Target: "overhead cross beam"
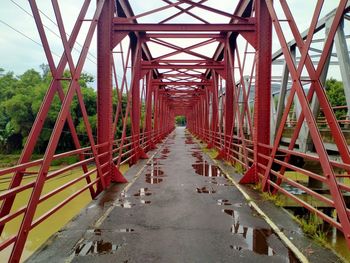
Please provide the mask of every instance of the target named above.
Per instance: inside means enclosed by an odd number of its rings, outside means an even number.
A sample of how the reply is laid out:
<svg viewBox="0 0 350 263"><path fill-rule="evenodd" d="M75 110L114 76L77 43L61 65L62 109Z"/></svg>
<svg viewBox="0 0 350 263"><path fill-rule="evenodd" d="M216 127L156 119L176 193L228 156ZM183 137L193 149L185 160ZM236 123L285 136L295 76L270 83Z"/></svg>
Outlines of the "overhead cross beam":
<svg viewBox="0 0 350 263"><path fill-rule="evenodd" d="M152 23L138 24L125 23L119 18L114 18L113 23L113 31L118 32L153 32L151 31L158 32L218 32L252 32L256 31L256 26L254 22L250 22L233 24L204 24L206 25L200 24L150 24Z"/></svg>

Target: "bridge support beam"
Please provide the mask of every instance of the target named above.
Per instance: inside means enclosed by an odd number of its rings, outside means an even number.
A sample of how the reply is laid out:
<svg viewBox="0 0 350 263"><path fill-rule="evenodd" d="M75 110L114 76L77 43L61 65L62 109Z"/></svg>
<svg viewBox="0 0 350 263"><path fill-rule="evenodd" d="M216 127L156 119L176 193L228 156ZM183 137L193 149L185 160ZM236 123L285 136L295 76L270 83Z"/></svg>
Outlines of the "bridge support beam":
<svg viewBox="0 0 350 263"><path fill-rule="evenodd" d="M257 183L259 180L257 175L264 172L259 166L259 164L266 165L267 161L262 157L258 155L261 154L268 156L268 149L259 145L260 144L270 145L270 120L271 98L271 81L272 37L272 21L265 1L256 1L257 31L256 74L255 92L254 119L254 164L251 169L255 169L252 171L248 170L242 179L241 182Z"/></svg>
<svg viewBox="0 0 350 263"><path fill-rule="evenodd" d="M114 11L114 4L112 0L106 0L103 6L100 18L98 21L97 30L97 108L97 144L104 145L98 149L99 155L106 153L103 157L100 158L100 163L103 164L109 162L109 164L102 168L102 173L100 177L105 176L106 186L108 186L111 181L120 182L125 182L126 180L120 172L114 165L112 159L112 144L113 138L112 129L113 127L112 110L112 48L112 22ZM98 192L102 191L102 185L98 183Z"/></svg>

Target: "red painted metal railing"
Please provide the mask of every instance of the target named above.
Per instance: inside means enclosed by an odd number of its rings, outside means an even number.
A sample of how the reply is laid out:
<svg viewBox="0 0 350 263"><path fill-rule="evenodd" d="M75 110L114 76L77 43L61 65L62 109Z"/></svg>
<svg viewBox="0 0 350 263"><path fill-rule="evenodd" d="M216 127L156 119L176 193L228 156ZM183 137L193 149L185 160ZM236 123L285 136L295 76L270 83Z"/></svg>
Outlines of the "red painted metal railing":
<svg viewBox="0 0 350 263"><path fill-rule="evenodd" d="M85 180L86 184L48 210L43 212L38 218L33 219L30 226L30 231L69 203L72 199L76 198L84 192L90 190L92 200L98 194L97 190L101 180L106 179L108 173L98 176L98 172L91 147L82 148L60 154L54 155L53 160L59 160L66 157L85 155L85 159L70 165L62 166L57 170L49 172L45 179L45 183L63 174L83 166L90 167L88 171L75 176L69 181L62 185L59 185L45 194L41 195L38 201L38 205L81 181ZM24 183L19 186L0 192L0 201L3 202L10 197L15 198L26 190L32 190L36 183L38 172L33 172L33 170L38 170L43 162L43 159L28 162L0 170L0 179L5 177L10 180L15 173L31 174L32 181ZM113 142L113 153L116 153L113 158L113 163L108 162L104 163L100 163L101 168L112 165L119 169L121 165L131 163L132 159L138 154L133 148L135 135L124 138L124 144L121 145L122 140L118 139ZM154 148L155 144L164 138L172 130L162 130L142 133L138 135L141 148L146 152ZM0 225L2 232L8 223L9 224L14 220L23 215L29 205L27 204L0 218ZM18 236L18 232L0 243L0 252L15 242ZM96 157L100 159L104 157L107 153L102 153ZM105 144L96 145L97 149L106 145ZM119 154L121 148L121 154Z"/></svg>
<svg viewBox="0 0 350 263"><path fill-rule="evenodd" d="M259 146L265 149L268 154L257 153L257 154L267 162L272 161L272 167L269 171L268 186L271 193L279 193L294 201L298 205L307 209L318 216L323 220L340 231L346 234L336 214L330 213L331 209L337 211L335 205L335 198L330 195L329 185L327 183L327 175L304 168L290 162L290 159L294 157L301 159L305 162L320 162L320 158L316 154L310 153L305 153L285 148L279 148L277 157L272 160L271 155L273 146L260 143ZM236 136L225 136L224 133L209 131L211 130L198 129L194 130L190 129L193 134L215 149L219 152L225 151L223 157L234 165L238 163L243 168L243 172L247 172L254 166L254 141ZM350 165L343 163L342 161L330 160L330 164L334 170L338 171L335 176L338 178L337 185L341 191L341 197L349 202L350 192L350 186L341 181L344 178L350 178ZM297 172L299 177L303 177L322 183L322 189L313 187L286 174L288 172ZM257 174L261 183L266 177L267 165L258 162ZM225 139L230 142L229 148L225 150ZM350 216L350 209L346 207L346 213ZM307 196L312 198L302 198ZM287 161L283 160L288 157Z"/></svg>

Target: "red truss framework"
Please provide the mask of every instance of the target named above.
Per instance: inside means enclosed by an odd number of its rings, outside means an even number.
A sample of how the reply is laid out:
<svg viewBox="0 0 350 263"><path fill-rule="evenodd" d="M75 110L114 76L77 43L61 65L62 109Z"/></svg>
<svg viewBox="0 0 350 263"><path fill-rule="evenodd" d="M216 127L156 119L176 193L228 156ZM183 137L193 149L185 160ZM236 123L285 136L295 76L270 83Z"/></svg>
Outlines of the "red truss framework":
<svg viewBox="0 0 350 263"><path fill-rule="evenodd" d="M40 12L35 0L29 1L52 76L52 79L17 166L0 170L0 176L11 175L12 180L8 190L0 193L2 204L0 212L0 232L4 230L7 224L21 215L22 222L18 232L1 243L0 251L12 245L11 262L19 262L29 233L34 228L83 192L88 190L93 199L113 182L126 182L119 168L125 163L134 164L141 158L147 158L147 152L173 130L175 116L182 115L186 117L188 130L207 144L207 148L216 148L219 152L218 158L222 158L241 166L245 172L240 183L261 183L263 190L286 195L344 233L347 243L350 247L350 211L344 196L350 192L350 187L338 180L334 167L342 169L348 174L350 170L350 153L345 137L324 91L324 84L320 79L330 54L337 30L348 7L347 0L341 0L336 10L317 67L310 58L311 44L318 29L319 17L324 1L318 0L314 11L307 36L301 34L286 0L276 0L283 10L283 19L276 14L276 5L272 0L260 1L240 0L232 14L205 4L208 0L193 1L187 0L159 0L160 6L151 10L135 14L131 4L126 0L98 0L92 17L86 17L91 0L84 1L72 31L68 38L58 1L51 0L64 51L58 63L55 63ZM286 105L275 133L271 132L272 30L276 32L286 64L287 76L289 71L292 84ZM78 80L82 72L95 31L97 31L97 109L98 113L97 140L94 138ZM61 108L44 155L42 159L31 161L32 154L55 95L61 100ZM338 162L330 160L322 139L317 122L310 105L313 98L317 98L342 159ZM86 182L85 186L54 207L38 217L34 216L39 204L81 180ZM78 100L89 141L89 147L81 147L70 111L70 107L75 96ZM337 217L331 217L318 208L284 189L282 182L302 190L307 194L335 209ZM82 175L44 195L43 187L51 179L78 166L82 169ZM298 117L293 133L287 148L280 145L295 96L301 105L301 113ZM286 176L286 169L292 169L322 183L329 191L328 197ZM316 154L307 154L296 150L296 143L305 120L309 130ZM76 149L67 153L55 154L64 125L69 127ZM322 170L321 175L294 165L289 161L294 156L318 162ZM56 171L49 171L53 160L72 155L79 155L79 162ZM83 23L89 25L79 59L74 63L72 52ZM300 57L297 64L282 28L282 22L292 32ZM27 205L15 211L12 210L16 195L29 188L31 192ZM35 166L38 172L33 182L22 184L23 176ZM307 72L310 87L306 94L302 80L304 68ZM211 23L207 16L199 16L200 11L220 18L221 23ZM184 14L191 18L192 23L172 23ZM116 138L116 127L120 121L123 125L120 138ZM159 14L160 20L155 23L139 22L154 17L154 22ZM246 43L243 49L237 44L237 39L243 39ZM131 135L127 136L128 119L131 119ZM113 94L116 94L117 106L113 110ZM70 78L64 78L63 73L68 67ZM69 83L68 90L63 90L63 82ZM127 99L126 107L122 108L124 95ZM253 91L254 95L253 108L250 102ZM177 11L164 16L168 10Z"/></svg>

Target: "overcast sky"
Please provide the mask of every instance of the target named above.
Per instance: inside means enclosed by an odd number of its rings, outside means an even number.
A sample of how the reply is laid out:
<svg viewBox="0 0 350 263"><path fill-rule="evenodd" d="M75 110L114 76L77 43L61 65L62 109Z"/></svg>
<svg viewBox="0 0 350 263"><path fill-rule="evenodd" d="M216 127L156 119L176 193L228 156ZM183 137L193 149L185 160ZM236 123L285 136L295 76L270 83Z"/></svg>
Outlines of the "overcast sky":
<svg viewBox="0 0 350 263"><path fill-rule="evenodd" d="M43 63L47 63L43 49L40 45L40 40L31 12L29 4L27 0L1 0L0 19L0 67L8 71L12 71L17 75L22 73L30 67L40 71L39 65ZM54 32L47 31L47 33L56 64L62 51L61 40L56 36L59 34L56 25L45 16L51 17L54 21L54 16L51 5L49 0L37 0L38 8L46 14L41 16L46 27ZM312 15L311 11L315 5L316 0L289 0L291 8L300 29L306 29L310 22ZM59 0L67 32L70 32L72 28L83 1L81 0ZM159 0L130 0L136 14L165 5ZM84 70L96 77L96 40L94 38ZM232 13L238 0L208 0L207 5ZM193 9L193 13L197 14L211 22L223 22L228 18L217 16L198 9ZM152 17L145 17L139 22L156 22L168 15L177 12L173 7L165 12L158 13ZM325 0L325 4L321 16L323 16L337 6L338 0ZM82 33L78 38L78 43L82 44L87 30L88 23L85 21ZM185 15L171 22L191 22L190 18ZM91 19L95 6L95 1L91 1L91 5L87 17ZM79 45L75 47L79 50L72 53L76 62L80 47ZM279 48L278 41L274 37L273 44L274 50ZM287 32L287 40L291 40L291 34ZM27 37L23 36L21 33L25 34ZM276 10L280 10L279 6Z"/></svg>

